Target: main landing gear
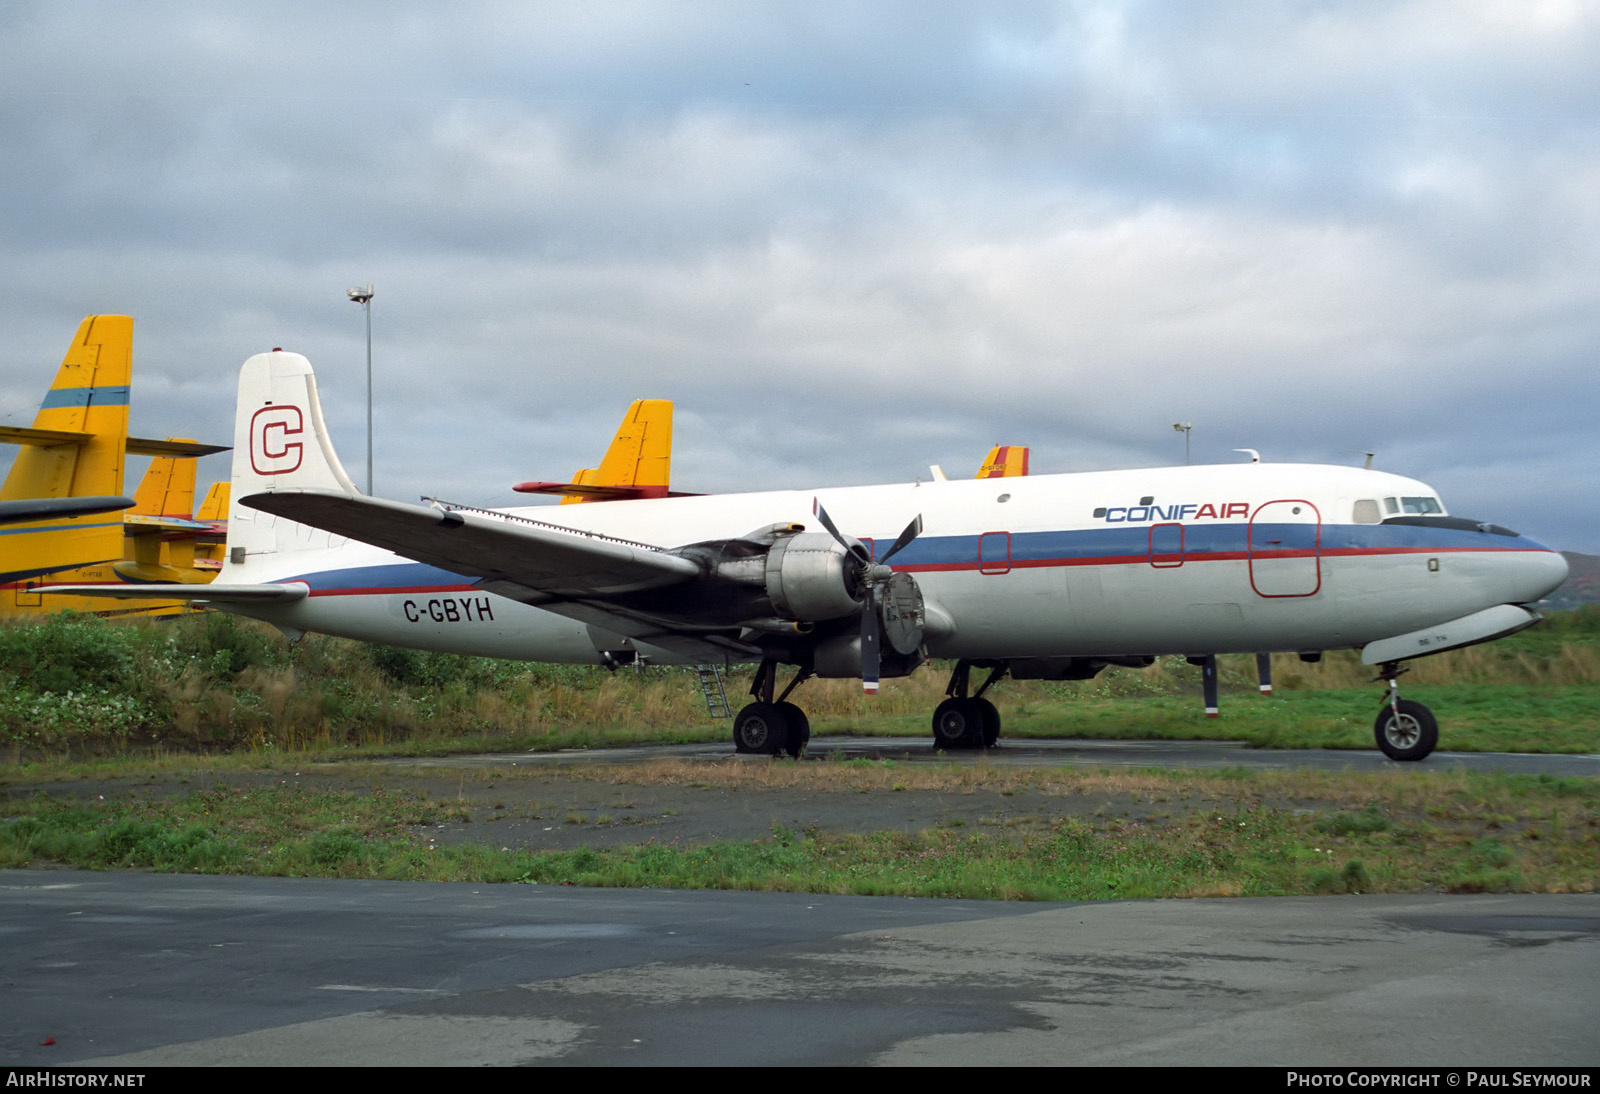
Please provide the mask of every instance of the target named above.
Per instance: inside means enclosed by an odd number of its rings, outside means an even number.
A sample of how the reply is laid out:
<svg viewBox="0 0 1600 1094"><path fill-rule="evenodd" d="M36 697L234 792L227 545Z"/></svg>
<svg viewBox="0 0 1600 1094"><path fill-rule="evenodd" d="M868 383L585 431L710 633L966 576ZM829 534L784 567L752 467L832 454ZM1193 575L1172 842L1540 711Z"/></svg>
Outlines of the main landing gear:
<svg viewBox="0 0 1600 1094"><path fill-rule="evenodd" d="M1435 749L1438 739L1438 724L1429 708L1418 702L1400 699L1397 677L1407 671L1396 662L1386 662L1380 668L1380 674L1376 679L1388 682L1388 694L1375 722L1374 730L1377 746L1390 759L1400 761L1414 761L1423 759Z"/></svg>
<svg viewBox="0 0 1600 1094"><path fill-rule="evenodd" d="M809 721L801 708L786 700L796 687L814 674L810 669L801 669L783 692L776 694L777 660L765 660L757 670L749 692L755 701L744 706L734 718L734 742L737 753L800 756L810 738ZM992 671L977 691L968 696L972 661L958 661L946 690L947 697L936 709L932 721L935 748L946 750L968 750L995 747L1001 732L1001 717L994 704L982 695L1008 673L1008 662L985 664Z"/></svg>
<svg viewBox="0 0 1600 1094"><path fill-rule="evenodd" d="M967 695L972 663L964 660L957 663L946 689L947 698L936 709L931 722L935 748L946 750L994 748L1001 730L1001 717L993 703L981 696L1005 675L1008 667L1005 662L993 668L988 678L972 696Z"/></svg>
<svg viewBox="0 0 1600 1094"><path fill-rule="evenodd" d="M801 670L774 702L777 661L767 660L760 663L749 693L757 700L741 708L734 719L734 740L737 753L799 756L810 739L809 721L802 709L786 700L789 694L801 683L812 675L811 670Z"/></svg>

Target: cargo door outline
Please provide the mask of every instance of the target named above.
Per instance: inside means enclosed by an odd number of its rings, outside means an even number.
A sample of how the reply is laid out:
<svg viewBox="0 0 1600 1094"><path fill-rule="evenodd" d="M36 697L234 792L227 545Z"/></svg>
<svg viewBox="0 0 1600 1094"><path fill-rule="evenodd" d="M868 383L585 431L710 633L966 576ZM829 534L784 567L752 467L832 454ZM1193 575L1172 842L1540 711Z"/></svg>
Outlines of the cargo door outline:
<svg viewBox="0 0 1600 1094"><path fill-rule="evenodd" d="M1169 522L1150 525L1149 533L1149 564L1155 568L1177 568L1183 566L1185 559L1185 526L1181 523Z"/></svg>
<svg viewBox="0 0 1600 1094"><path fill-rule="evenodd" d="M1252 589L1262 598L1293 598L1314 596L1321 590L1320 539L1321 527L1320 512L1315 505L1303 499L1282 499L1263 503L1253 513L1248 530L1247 551Z"/></svg>
<svg viewBox="0 0 1600 1094"><path fill-rule="evenodd" d="M980 534L978 542L978 553L979 573L986 575L1002 575L1010 572L1012 567L1010 535L1009 531L993 531Z"/></svg>

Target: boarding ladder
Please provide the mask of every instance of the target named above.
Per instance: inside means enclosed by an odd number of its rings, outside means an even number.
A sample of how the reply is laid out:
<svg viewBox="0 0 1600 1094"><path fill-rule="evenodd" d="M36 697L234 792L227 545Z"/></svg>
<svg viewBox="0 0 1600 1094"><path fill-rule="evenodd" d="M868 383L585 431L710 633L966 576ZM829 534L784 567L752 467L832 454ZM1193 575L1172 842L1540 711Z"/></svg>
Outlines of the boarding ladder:
<svg viewBox="0 0 1600 1094"><path fill-rule="evenodd" d="M725 693L721 667L714 664L701 664L696 666L702 692L706 702L709 715L714 718L731 718L732 712Z"/></svg>

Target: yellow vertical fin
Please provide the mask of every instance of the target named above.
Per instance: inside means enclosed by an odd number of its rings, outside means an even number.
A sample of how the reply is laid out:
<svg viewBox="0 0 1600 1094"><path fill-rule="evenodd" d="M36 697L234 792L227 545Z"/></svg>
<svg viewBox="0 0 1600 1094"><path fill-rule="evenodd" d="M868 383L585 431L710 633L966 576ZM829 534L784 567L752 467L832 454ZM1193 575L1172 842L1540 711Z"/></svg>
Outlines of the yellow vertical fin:
<svg viewBox="0 0 1600 1094"><path fill-rule="evenodd" d="M670 480L673 404L670 400L636 400L628 409L598 468L580 470L571 481L577 485L623 486L653 488L647 496L665 496ZM576 503L586 499L578 497L564 497L561 504Z"/></svg>
<svg viewBox="0 0 1600 1094"><path fill-rule="evenodd" d="M228 516L231 490L231 482L224 480L212 484L195 516L197 520L212 522L226 520Z"/></svg>
<svg viewBox="0 0 1600 1094"><path fill-rule="evenodd" d="M1022 446L998 445L991 449L978 471L976 478L999 478L1025 476L1029 473L1029 448Z"/></svg>
<svg viewBox="0 0 1600 1094"><path fill-rule="evenodd" d="M127 440L133 321L129 316L88 316L81 324L33 422L33 428L80 435L58 444L24 443L0 489L0 500L21 500L83 496L121 496ZM0 539L0 573L7 580L18 580L119 558L123 551L123 523L121 513L105 514L13 524Z"/></svg>
<svg viewBox="0 0 1600 1094"><path fill-rule="evenodd" d="M2 500L121 494L127 434L133 321L129 316L88 316L81 324L33 424L35 428L92 434L86 442L47 446L29 444L21 448L0 491Z"/></svg>
<svg viewBox="0 0 1600 1094"><path fill-rule="evenodd" d="M134 496L135 504L130 513L144 516L189 518L192 513L196 478L196 459L189 457L154 457ZM173 440L193 441L186 438L167 438Z"/></svg>

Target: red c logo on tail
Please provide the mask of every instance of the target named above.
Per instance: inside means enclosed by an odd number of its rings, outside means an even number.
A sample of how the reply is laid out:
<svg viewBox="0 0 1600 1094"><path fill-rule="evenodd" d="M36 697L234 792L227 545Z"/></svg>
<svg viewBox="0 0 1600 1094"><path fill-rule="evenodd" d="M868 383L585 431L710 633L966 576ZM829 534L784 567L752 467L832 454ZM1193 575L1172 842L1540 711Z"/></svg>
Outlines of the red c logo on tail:
<svg viewBox="0 0 1600 1094"><path fill-rule="evenodd" d="M286 439L304 433L302 410L295 405L267 406L256 412L251 419L250 438L250 453L252 468L256 474L266 476L287 474L301 467L304 443Z"/></svg>

